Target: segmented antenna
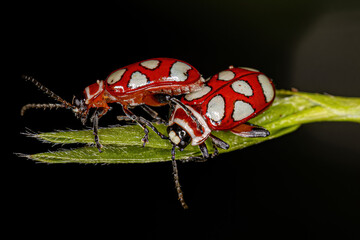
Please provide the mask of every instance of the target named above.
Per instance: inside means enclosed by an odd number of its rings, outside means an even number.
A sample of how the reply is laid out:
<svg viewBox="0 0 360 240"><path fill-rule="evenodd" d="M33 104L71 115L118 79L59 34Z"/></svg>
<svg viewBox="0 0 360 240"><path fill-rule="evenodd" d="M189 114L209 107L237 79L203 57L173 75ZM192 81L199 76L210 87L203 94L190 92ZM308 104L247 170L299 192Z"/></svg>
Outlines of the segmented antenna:
<svg viewBox="0 0 360 240"><path fill-rule="evenodd" d="M64 107L70 108L74 108L74 106L70 103L66 101L46 87L39 82L37 80L30 76L22 75L22 78L26 80L26 81L30 81L37 87L42 91L52 98L61 103L65 106ZM48 108L50 107L46 107L44 108ZM29 109L30 107L26 108ZM24 112L26 110L25 108Z"/></svg>
<svg viewBox="0 0 360 240"><path fill-rule="evenodd" d="M26 110L27 112L27 110L32 108L39 109L44 109L44 110L48 108L49 109L51 109L56 108L54 109L61 108L65 108L65 105L63 104L56 104L49 103L45 104L28 104L22 107L22 108L20 112L21 116L23 116Z"/></svg>
<svg viewBox="0 0 360 240"><path fill-rule="evenodd" d="M181 204L184 209L188 209L188 205L186 203L184 199L182 190L180 185L178 172L177 165L175 158L175 146L174 144L171 152L172 154L172 161L173 175L175 184L175 188L176 188L178 194L178 198Z"/></svg>

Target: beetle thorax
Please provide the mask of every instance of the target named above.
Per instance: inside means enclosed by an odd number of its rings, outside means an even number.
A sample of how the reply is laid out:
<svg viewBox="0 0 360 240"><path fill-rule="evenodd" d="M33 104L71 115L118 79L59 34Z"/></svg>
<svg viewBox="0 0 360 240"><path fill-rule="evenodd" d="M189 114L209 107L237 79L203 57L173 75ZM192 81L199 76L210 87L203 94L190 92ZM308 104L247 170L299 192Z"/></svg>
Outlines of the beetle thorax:
<svg viewBox="0 0 360 240"><path fill-rule="evenodd" d="M200 144L204 142L209 136L211 132L211 130L204 119L196 110L189 106L186 107L192 112L192 114L197 120L200 125L198 128L197 124L196 121L190 116L186 113L184 109L177 105L174 110L170 118L169 122L169 126L176 124L178 125L187 132L190 136L192 140L191 141L191 145L195 146ZM200 126L201 129L199 129Z"/></svg>
<svg viewBox="0 0 360 240"><path fill-rule="evenodd" d="M105 88L104 82L102 80L98 80L97 82L85 88L84 93L85 99L85 103L88 105L92 103L96 98L104 92Z"/></svg>

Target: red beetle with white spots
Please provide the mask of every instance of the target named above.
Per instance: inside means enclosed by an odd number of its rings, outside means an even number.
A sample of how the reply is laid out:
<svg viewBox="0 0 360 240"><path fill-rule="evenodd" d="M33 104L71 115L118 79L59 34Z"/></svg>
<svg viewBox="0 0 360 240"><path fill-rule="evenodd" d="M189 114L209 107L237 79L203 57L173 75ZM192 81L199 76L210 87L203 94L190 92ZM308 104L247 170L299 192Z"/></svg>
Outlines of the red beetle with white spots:
<svg viewBox="0 0 360 240"><path fill-rule="evenodd" d="M214 155L217 154L217 147L226 149L230 146L220 139L211 134L212 131L230 131L235 134L244 137L265 137L270 134L267 130L261 127L245 123L249 120L267 109L272 103L275 97L275 89L271 80L266 76L257 70L248 68L237 68L230 66L229 69L223 71L215 75L199 90L185 95L181 100L197 119L197 123L177 104L170 118L168 130L169 138L173 145L172 154L174 159L175 147L179 147L181 151L190 143L195 146L198 145L204 158L209 158L210 156L204 141L210 137L213 143L215 150Z"/></svg>
<svg viewBox="0 0 360 240"><path fill-rule="evenodd" d="M148 141L147 137L148 133L147 126L151 127L161 138L167 138L158 132L154 126L148 121L132 113L129 109L138 106L142 106L146 112L156 118L156 112L145 106L162 106L167 104L171 101L176 102L180 101L171 96L186 94L199 90L205 81L197 70L189 64L180 60L169 58L155 58L132 64L114 71L107 77L105 81L99 80L95 83L85 88L83 98L78 99L74 99L72 103L67 102L47 88L31 77L24 76L25 79L34 83L39 89L43 91L51 97L60 102L60 104L29 104L24 106L21 111L22 115L29 108L56 108L61 107L70 109L80 118L85 125L90 109L96 110L91 118L93 125L96 145L100 152L102 146L97 135L98 131L98 119L106 113L110 108L108 103L118 103L122 105L124 112L128 118L137 122L145 130L144 144Z"/></svg>

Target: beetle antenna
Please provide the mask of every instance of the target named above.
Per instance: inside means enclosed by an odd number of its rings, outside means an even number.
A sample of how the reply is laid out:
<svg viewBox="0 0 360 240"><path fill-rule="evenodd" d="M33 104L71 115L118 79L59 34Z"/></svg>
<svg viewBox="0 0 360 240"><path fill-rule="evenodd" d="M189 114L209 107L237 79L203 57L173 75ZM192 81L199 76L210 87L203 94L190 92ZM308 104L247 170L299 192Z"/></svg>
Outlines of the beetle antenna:
<svg viewBox="0 0 360 240"><path fill-rule="evenodd" d="M172 161L173 175L175 184L175 188L176 188L178 194L178 198L181 204L184 209L188 209L188 206L184 200L183 196L183 192L182 192L179 180L178 170L177 165L175 158L175 149L176 145L173 145L171 152L172 154Z"/></svg>
<svg viewBox="0 0 360 240"><path fill-rule="evenodd" d="M23 106L20 112L20 115L23 116L27 110L33 108L38 109L42 109L44 110L48 108L49 109L53 109L53 108L57 109L58 108L65 108L67 107L63 104L56 104L48 103L46 104L28 104Z"/></svg>
<svg viewBox="0 0 360 240"><path fill-rule="evenodd" d="M63 104L65 108L75 108L72 104L66 101L59 96L43 85L31 76L22 75L22 78L26 80L26 81L30 81L39 89L45 93L52 98L59 102ZM33 107L27 107L24 111L29 108L35 108ZM37 108L44 108L42 107L34 107ZM53 108L51 107L43 107L46 108ZM23 108L26 106L28 106L29 105L25 105Z"/></svg>

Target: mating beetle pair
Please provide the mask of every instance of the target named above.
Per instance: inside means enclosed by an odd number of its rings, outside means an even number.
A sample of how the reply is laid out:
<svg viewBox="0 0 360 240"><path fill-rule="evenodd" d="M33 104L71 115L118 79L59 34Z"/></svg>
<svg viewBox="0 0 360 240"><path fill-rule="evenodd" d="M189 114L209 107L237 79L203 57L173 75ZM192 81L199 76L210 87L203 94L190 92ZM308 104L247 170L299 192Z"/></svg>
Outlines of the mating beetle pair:
<svg viewBox="0 0 360 240"><path fill-rule="evenodd" d="M270 134L266 129L245 123L249 120L269 107L275 98L275 90L272 81L263 74L253 69L232 67L213 76L208 81L204 80L199 72L192 66L184 61L168 58L154 58L129 65L113 72L103 81L99 81L85 88L83 97L74 99L72 103L67 102L31 77L23 77L32 82L41 90L60 103L54 104L30 104L23 106L22 113L31 108L47 108L60 107L71 109L84 125L87 120L90 109L94 109L94 113L90 118L93 124L96 146L100 152L102 147L98 135L98 121L110 108L107 103L120 103L127 118L134 121L144 129L145 135L143 139L144 145L148 140L148 127L155 131L161 138L170 140L173 146L172 151L172 158L174 178L179 199L183 207L187 208L180 186L175 158L175 148L179 147L181 151L189 144L198 145L205 159L211 157L205 144L205 140L210 137L215 150L214 155L218 154L217 147L226 149L230 146L225 142L211 134L212 131L230 131L237 135L244 137L265 137ZM168 137L159 132L151 122L140 116L135 115L130 109L139 105L156 120L168 124ZM168 121L160 119L157 114L151 107L163 106L170 103L172 111ZM174 96L183 96L180 100Z"/></svg>

